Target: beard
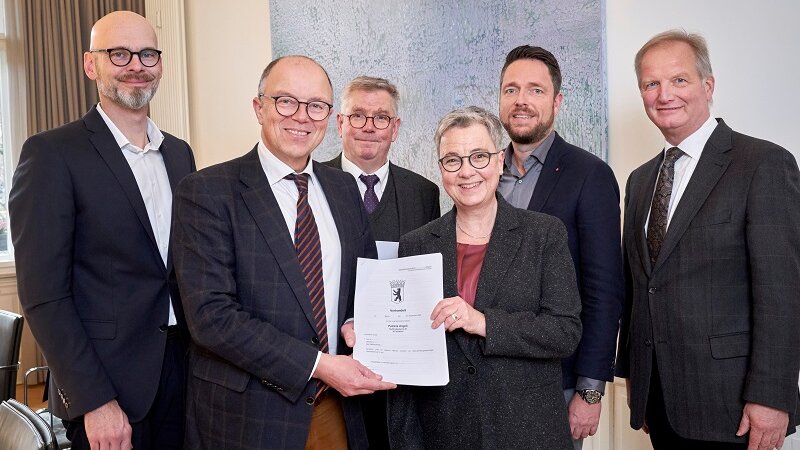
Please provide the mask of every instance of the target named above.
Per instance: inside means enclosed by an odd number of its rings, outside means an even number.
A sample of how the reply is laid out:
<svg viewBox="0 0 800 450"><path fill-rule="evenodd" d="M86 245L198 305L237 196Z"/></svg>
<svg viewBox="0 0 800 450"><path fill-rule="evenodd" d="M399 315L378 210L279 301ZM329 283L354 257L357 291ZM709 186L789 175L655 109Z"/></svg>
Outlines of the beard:
<svg viewBox="0 0 800 450"><path fill-rule="evenodd" d="M119 81L137 80L140 81L153 81L149 88L134 88L130 93L119 89L119 84L115 81L107 84L100 76L97 80L98 91L104 96L116 103L131 110L138 110L148 105L155 94L160 80L149 74L136 75L134 74L118 77Z"/></svg>
<svg viewBox="0 0 800 450"><path fill-rule="evenodd" d="M552 128L554 122L555 114L551 114L548 120L540 122L528 131L524 131L518 132L511 127L510 120L505 118L501 120L501 122L508 134L512 142L524 145L528 145L542 141L549 133ZM527 111L514 111L512 114L520 112L530 113Z"/></svg>

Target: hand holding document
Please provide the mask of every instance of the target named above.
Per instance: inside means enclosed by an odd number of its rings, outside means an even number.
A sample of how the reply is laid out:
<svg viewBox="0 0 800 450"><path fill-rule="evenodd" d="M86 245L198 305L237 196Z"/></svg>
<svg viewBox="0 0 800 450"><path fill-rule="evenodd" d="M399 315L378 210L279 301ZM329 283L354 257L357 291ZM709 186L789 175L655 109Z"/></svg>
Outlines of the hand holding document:
<svg viewBox="0 0 800 450"><path fill-rule="evenodd" d="M353 357L373 371L383 376L383 380L397 384L427 386L446 385L449 380L444 326L432 330L430 313L443 296L442 275L442 255L438 253L386 260L358 259L357 270L354 323L356 340Z"/></svg>

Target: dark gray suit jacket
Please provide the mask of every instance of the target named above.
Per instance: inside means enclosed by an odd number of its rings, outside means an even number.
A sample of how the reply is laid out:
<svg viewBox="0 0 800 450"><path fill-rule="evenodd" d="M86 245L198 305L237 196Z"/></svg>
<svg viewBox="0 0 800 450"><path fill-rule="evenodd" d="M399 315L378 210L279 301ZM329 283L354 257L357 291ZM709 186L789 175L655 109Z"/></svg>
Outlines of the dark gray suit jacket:
<svg viewBox="0 0 800 450"><path fill-rule="evenodd" d="M163 262L136 179L120 148L95 106L84 117L67 125L32 136L24 143L11 192L9 205L20 301L26 318L51 370L51 407L56 415L65 419L75 419L115 398L132 423L140 421L150 409L158 387L167 337L166 328L171 296L179 323L183 324L180 301L170 260ZM172 188L195 168L192 152L187 143L164 132L165 137L160 150Z"/></svg>
<svg viewBox="0 0 800 450"><path fill-rule="evenodd" d="M437 185L424 177L390 162L389 167L389 182L394 183L396 195L399 224L389 223L383 223L380 219L376 220L370 219L372 233L376 240L395 240L393 231L399 227L399 237L424 225L441 216L439 200L439 189ZM323 163L341 170L341 152L337 157Z"/></svg>
<svg viewBox="0 0 800 450"><path fill-rule="evenodd" d="M176 192L173 238L176 272L194 345L190 362L186 448L228 449L251 448L268 449L303 448L307 438L317 380L309 380L319 348L306 287L289 231L255 149L244 156L200 171L184 180ZM376 252L355 182L351 176L315 162L313 170L321 185L335 221L341 244L341 280L339 302L337 330L352 313L356 261L358 257L376 257ZM361 412L357 402L344 398L343 405L351 449L367 448ZM342 353L348 349L339 335L338 350Z"/></svg>
<svg viewBox="0 0 800 450"><path fill-rule="evenodd" d="M572 353L581 336L580 301L564 225L552 216L514 208L498 196L499 205L492 235L479 278L475 308L486 315L486 339L460 331L446 333L450 383L442 387L421 387L401 386L389 393L389 427L392 449L483 448L572 449L565 403L561 386L560 359ZM457 296L455 208L441 218L403 237L400 242L400 256L441 253L444 261L444 297Z"/></svg>
<svg viewBox="0 0 800 450"><path fill-rule="evenodd" d="M797 287L800 279L800 174L793 155L777 145L732 131L721 119L706 146L672 218L658 259L651 268L644 227L663 153L632 172L626 187L624 239L627 291L618 355L617 374L631 382L631 426L637 430L643 424L655 354L669 423L677 433L686 438L711 441L744 442L735 436L745 402L754 402L790 412L790 433L797 423L798 375L800 368L800 298Z"/></svg>

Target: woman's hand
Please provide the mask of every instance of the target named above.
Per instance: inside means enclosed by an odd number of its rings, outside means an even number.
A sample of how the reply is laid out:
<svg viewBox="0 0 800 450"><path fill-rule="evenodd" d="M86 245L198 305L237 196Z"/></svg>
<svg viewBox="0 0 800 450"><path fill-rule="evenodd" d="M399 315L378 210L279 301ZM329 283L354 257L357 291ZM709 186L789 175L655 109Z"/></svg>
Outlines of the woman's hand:
<svg viewBox="0 0 800 450"><path fill-rule="evenodd" d="M485 315L475 309L459 296L442 299L436 306L430 316L433 321L431 326L435 329L444 324L447 331L453 331L460 328L469 333L485 337Z"/></svg>

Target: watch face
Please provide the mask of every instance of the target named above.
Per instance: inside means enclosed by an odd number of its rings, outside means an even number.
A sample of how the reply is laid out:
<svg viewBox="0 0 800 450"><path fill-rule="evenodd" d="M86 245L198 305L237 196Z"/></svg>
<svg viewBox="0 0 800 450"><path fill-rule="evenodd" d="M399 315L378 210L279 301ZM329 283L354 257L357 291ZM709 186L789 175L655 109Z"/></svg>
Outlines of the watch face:
<svg viewBox="0 0 800 450"><path fill-rule="evenodd" d="M601 400L602 396L600 392L596 390L589 389L582 391L581 397L589 404L596 404Z"/></svg>

